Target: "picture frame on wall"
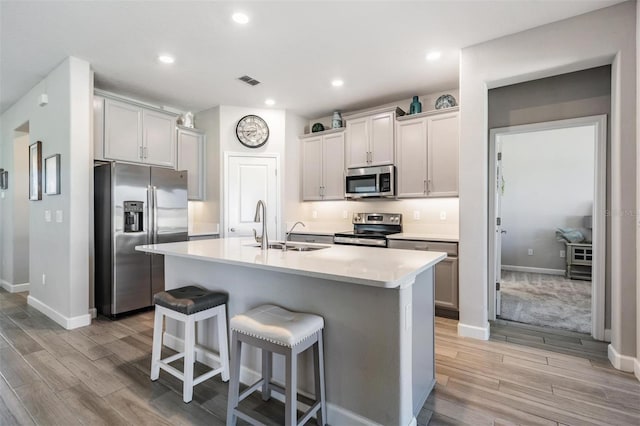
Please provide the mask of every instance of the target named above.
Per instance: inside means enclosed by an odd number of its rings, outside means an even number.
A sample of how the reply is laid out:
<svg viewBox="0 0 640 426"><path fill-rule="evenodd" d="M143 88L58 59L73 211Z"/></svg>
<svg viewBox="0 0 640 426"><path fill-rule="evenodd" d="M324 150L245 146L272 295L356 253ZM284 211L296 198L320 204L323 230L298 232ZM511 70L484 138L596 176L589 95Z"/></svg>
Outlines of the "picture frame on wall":
<svg viewBox="0 0 640 426"><path fill-rule="evenodd" d="M37 141L29 146L29 200L42 200L42 190L41 183L42 175L41 171L42 157L42 141Z"/></svg>
<svg viewBox="0 0 640 426"><path fill-rule="evenodd" d="M46 158L44 164L44 180L45 194L50 195L55 195L60 194L60 154L55 154Z"/></svg>

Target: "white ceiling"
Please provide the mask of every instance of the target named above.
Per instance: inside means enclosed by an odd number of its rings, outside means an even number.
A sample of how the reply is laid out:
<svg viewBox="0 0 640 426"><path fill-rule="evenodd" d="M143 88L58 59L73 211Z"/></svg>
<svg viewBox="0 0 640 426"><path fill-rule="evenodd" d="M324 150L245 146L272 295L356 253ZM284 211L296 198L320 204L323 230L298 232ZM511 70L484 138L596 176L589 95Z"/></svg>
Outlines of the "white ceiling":
<svg viewBox="0 0 640 426"><path fill-rule="evenodd" d="M336 109L349 110L457 87L460 48L615 4L620 0L542 1L519 0L503 1L297 1L217 2L209 1L76 1L1 1L0 8L0 111L4 112L66 57L75 56L89 61L95 72L96 87L156 104L197 112L220 104L265 108L264 100L269 97L277 101L275 106L311 118L325 115ZM252 20L242 27L231 20L232 12L243 10ZM176 56L176 62L169 66L158 63L156 57L163 51ZM246 73L263 83L253 88L235 79ZM436 62L427 62L424 55L433 49L442 51L442 58ZM329 82L338 76L346 82L342 88L333 88Z"/></svg>

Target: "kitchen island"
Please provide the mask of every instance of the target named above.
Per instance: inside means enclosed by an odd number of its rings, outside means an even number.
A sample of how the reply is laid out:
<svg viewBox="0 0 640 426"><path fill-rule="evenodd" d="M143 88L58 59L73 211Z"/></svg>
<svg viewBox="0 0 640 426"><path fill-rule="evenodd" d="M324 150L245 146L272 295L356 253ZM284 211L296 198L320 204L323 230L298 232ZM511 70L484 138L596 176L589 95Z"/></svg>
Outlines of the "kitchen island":
<svg viewBox="0 0 640 426"><path fill-rule="evenodd" d="M276 249L262 250L251 241L236 239L220 239L138 246L137 250L165 255L165 287L169 289L194 284L229 294L228 310L229 317L266 303L276 304L290 310L322 315L325 320L324 338L326 387L329 424L363 424L408 425L415 424L417 415L435 383L434 358L434 305L433 266L446 257L445 253L334 245L314 251L283 251ZM257 349L243 351L241 381L250 384L259 378L260 354ZM312 361L310 354L306 353L300 357L299 392L313 394ZM167 323L165 342L181 351L183 331L175 324ZM217 339L213 323L198 328L198 340L213 348ZM274 381L284 383L284 359L274 355ZM198 359L213 365L217 360Z"/></svg>

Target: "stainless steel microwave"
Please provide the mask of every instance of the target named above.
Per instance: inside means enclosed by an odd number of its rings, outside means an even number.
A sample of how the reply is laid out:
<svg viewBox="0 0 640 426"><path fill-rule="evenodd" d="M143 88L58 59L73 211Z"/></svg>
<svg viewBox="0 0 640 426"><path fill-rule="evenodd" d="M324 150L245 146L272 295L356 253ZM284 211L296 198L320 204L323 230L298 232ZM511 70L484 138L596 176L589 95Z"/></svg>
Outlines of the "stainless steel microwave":
<svg viewBox="0 0 640 426"><path fill-rule="evenodd" d="M370 167L350 169L347 170L345 186L345 197L353 199L368 197L395 197L395 166L391 165L385 165L387 166Z"/></svg>

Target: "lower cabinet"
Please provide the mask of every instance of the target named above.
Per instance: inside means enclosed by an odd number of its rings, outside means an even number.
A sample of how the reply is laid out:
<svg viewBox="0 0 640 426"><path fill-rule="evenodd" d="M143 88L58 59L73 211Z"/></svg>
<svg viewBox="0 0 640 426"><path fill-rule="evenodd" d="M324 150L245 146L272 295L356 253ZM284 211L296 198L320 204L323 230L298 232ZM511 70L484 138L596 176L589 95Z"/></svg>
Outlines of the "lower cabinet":
<svg viewBox="0 0 640 426"><path fill-rule="evenodd" d="M458 247L457 243L438 242L414 240L388 240L388 248L430 251L435 251L446 252L448 257L438 263L435 267L435 297L436 315L457 318L459 309L458 280Z"/></svg>
<svg viewBox="0 0 640 426"><path fill-rule="evenodd" d="M333 244L333 235L308 234L300 234L292 233L289 237L289 241L296 242L312 243L329 244Z"/></svg>

